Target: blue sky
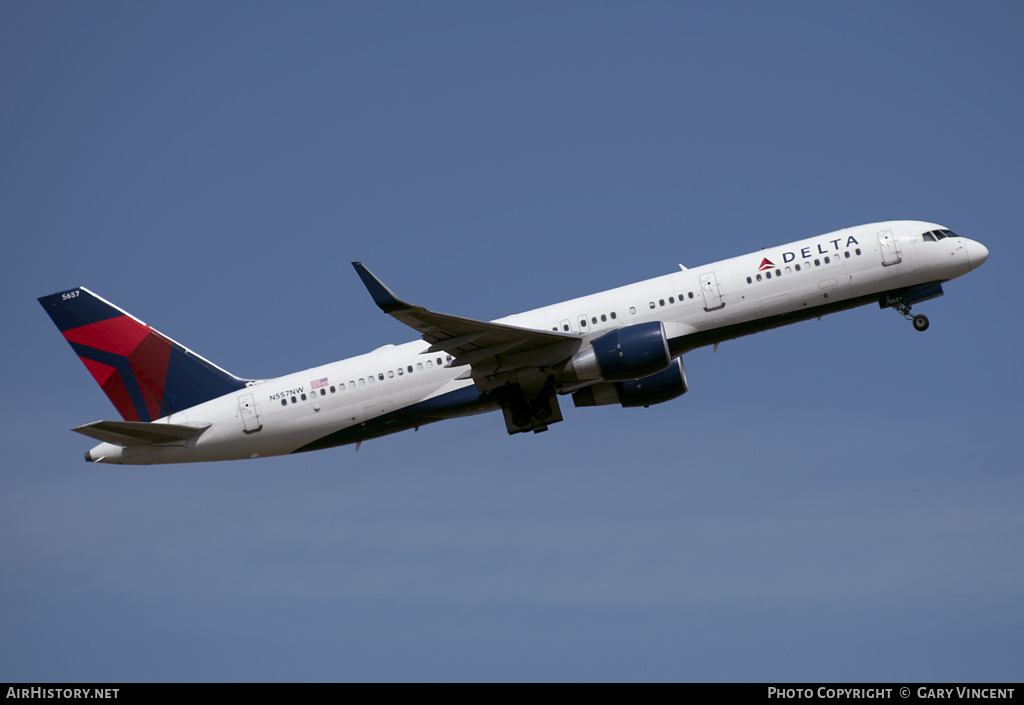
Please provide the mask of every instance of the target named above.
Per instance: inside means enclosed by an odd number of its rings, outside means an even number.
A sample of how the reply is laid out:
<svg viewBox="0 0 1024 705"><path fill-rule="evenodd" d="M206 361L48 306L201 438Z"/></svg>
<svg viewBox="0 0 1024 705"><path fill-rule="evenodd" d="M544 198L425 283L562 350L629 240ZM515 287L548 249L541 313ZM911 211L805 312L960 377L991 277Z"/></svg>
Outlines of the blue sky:
<svg viewBox="0 0 1024 705"><path fill-rule="evenodd" d="M1024 660L1024 458L1020 321L1009 271L1021 260L1023 7L1018 3L452 3L6 3L0 6L0 227L4 330L0 552L0 680L667 680L1020 681ZM403 298L449 313L489 319L851 225L902 218L935 221L989 246L990 261L921 307L933 323L923 335L893 312L869 307L687 354L688 395L648 410L563 408L567 420L541 435L508 437L498 414L445 423L353 447L254 462L123 469L85 465L89 441L66 429L115 413L34 299L81 283L238 375L267 378L415 337L375 308L348 263L362 259Z"/></svg>

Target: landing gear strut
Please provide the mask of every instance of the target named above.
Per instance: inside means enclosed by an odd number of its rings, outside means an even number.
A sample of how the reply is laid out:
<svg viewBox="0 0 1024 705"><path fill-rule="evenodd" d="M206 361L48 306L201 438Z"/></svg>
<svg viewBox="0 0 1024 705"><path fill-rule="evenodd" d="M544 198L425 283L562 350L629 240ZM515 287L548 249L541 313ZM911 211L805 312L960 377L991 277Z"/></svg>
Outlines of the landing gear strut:
<svg viewBox="0 0 1024 705"><path fill-rule="evenodd" d="M924 331L928 329L929 325L929 320L924 314L911 315L911 306L901 303L896 303L891 306L907 319L911 321L916 331Z"/></svg>
<svg viewBox="0 0 1024 705"><path fill-rule="evenodd" d="M562 417L556 395L553 388L553 383L548 383L535 396L528 398L517 385L501 389L495 395L499 399L505 418L508 434L522 433L530 431L537 433L546 431L549 425L561 421Z"/></svg>

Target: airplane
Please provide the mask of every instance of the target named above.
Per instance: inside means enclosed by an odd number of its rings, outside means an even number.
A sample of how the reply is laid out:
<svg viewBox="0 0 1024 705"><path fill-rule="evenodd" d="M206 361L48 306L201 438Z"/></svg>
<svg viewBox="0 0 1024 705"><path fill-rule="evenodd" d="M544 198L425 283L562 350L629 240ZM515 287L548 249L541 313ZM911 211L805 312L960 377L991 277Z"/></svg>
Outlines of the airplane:
<svg viewBox="0 0 1024 705"><path fill-rule="evenodd" d="M673 273L491 321L482 321L432 311L400 299L359 261L352 264L375 304L385 313L419 332L420 339L273 379L246 379L233 375L81 286L39 298L40 303L120 414L123 420L99 421L71 429L101 442L84 454L87 462L140 465L261 458L354 444L448 419L501 410L508 434L538 433L563 420L558 398L570 394L576 407L604 406L645 407L675 399L689 390L682 356L690 350L872 303L900 312L920 332L930 325L924 314L911 314L911 306L943 295L943 284L982 265L989 255L985 246L937 224L918 221L889 221L853 227L690 269L682 265Z"/></svg>

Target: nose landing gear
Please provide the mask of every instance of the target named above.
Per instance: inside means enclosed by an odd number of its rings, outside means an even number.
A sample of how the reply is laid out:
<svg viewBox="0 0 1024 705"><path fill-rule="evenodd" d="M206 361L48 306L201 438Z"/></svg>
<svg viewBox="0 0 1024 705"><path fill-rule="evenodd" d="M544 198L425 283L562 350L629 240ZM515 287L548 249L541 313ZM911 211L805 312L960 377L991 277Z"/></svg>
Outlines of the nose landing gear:
<svg viewBox="0 0 1024 705"><path fill-rule="evenodd" d="M891 307L907 319L912 321L914 329L918 331L923 331L927 330L930 324L928 319L924 314L911 315L911 307L903 303L894 303Z"/></svg>
<svg viewBox="0 0 1024 705"><path fill-rule="evenodd" d="M929 324L928 318L920 314L911 316L911 305L938 297L943 295L941 282L930 282L888 293L879 299L879 304L881 308L891 307L907 319L912 321L915 330L920 331L928 330Z"/></svg>

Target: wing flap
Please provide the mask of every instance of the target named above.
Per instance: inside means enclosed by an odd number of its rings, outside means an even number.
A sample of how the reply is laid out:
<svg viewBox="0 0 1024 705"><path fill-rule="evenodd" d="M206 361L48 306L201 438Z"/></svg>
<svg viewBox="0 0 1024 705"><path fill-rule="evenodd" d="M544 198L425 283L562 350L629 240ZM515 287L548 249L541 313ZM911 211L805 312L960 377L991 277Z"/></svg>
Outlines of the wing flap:
<svg viewBox="0 0 1024 705"><path fill-rule="evenodd" d="M71 430L100 441L124 447L186 441L196 438L204 432L211 425L195 426L125 421L97 421Z"/></svg>

